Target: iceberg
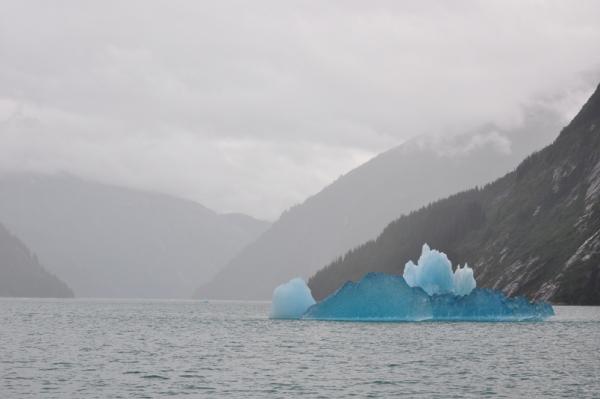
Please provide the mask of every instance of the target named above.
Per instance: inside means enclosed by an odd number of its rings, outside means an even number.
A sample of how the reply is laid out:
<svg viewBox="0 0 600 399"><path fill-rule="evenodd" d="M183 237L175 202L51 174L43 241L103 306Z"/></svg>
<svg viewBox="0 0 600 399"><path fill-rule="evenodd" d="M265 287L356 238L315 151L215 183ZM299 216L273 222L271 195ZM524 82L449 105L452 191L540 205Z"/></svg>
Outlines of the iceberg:
<svg viewBox="0 0 600 399"><path fill-rule="evenodd" d="M541 321L554 315L553 307L548 303L543 301L531 301L522 296L510 298L499 291L481 288L476 288L467 296L443 295L435 295L431 297L432 303L432 320L449 321Z"/></svg>
<svg viewBox="0 0 600 399"><path fill-rule="evenodd" d="M368 273L359 283L347 282L333 294L317 304L310 307L301 317L305 319L357 321L411 321L428 320L433 317L433 310L430 296L423 289L410 287L403 277L378 273Z"/></svg>
<svg viewBox="0 0 600 399"><path fill-rule="evenodd" d="M380 273L369 273L357 282L347 282L335 292L320 302L315 302L304 280L297 278L276 288L273 295L271 318L278 318L314 320L362 321L541 321L555 314L551 304L541 301L531 301L524 297L508 297L499 291L483 288L477 288L472 269L466 265L452 270L452 265L445 253L430 249L425 243L418 263L408 262L405 266L403 276Z"/></svg>
<svg viewBox="0 0 600 399"><path fill-rule="evenodd" d="M314 305L315 301L308 286L302 278L294 278L288 282L280 285L274 290L272 298L271 314L271 318L280 319L296 319L302 316L310 306Z"/></svg>
<svg viewBox="0 0 600 399"><path fill-rule="evenodd" d="M422 287L410 287L403 277L381 273L370 273L357 283L348 282L337 291L322 301L310 307L300 318L316 320L357 321L535 321L540 321L555 314L551 306L545 302L531 302L523 297L508 298L501 292L488 289L475 288L468 295L440 294L429 295Z"/></svg>

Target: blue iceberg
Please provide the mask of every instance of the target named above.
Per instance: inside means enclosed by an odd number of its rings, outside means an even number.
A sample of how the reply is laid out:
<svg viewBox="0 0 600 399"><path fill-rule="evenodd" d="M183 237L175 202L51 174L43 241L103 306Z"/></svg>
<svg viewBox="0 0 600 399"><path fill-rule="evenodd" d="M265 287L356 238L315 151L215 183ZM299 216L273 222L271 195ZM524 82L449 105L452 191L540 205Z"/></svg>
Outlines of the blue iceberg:
<svg viewBox="0 0 600 399"><path fill-rule="evenodd" d="M358 282L347 282L342 287L319 303L315 303L309 288L303 280L297 278L276 288L273 297L271 318L353 321L539 321L554 315L553 307L545 302L533 302L524 297L510 298L498 291L476 287L473 270L466 265L452 270L452 264L444 253L431 249L425 244L416 266L412 261L406 264L403 276L380 273L369 273Z"/></svg>
<svg viewBox="0 0 600 399"><path fill-rule="evenodd" d="M476 288L467 296L443 295L435 295L431 297L433 314L431 320L466 321L541 321L554 315L554 310L549 303L542 301L531 301L522 296L510 298L499 291L482 288Z"/></svg>
<svg viewBox="0 0 600 399"><path fill-rule="evenodd" d="M296 319L301 317L309 307L315 304L315 300L312 296L310 289L302 278L294 278L288 282L280 285L273 292L271 312L271 318L282 319Z"/></svg>
<svg viewBox="0 0 600 399"><path fill-rule="evenodd" d="M306 319L331 320L390 321L411 321L428 320L432 318L433 312L431 298L423 289L410 287L402 276L389 275L381 273L369 273L359 282L347 282L333 294L322 301L308 308L301 318Z"/></svg>
<svg viewBox="0 0 600 399"><path fill-rule="evenodd" d="M440 294L429 295L420 287L410 287L403 277L379 273L370 273L357 283L348 282L337 291L322 301L308 308L301 318L317 320L358 321L422 321L426 320L439 321L534 321L543 320L554 314L552 306L545 302L531 302L523 297L508 298L500 292L488 289L475 288L468 295Z"/></svg>

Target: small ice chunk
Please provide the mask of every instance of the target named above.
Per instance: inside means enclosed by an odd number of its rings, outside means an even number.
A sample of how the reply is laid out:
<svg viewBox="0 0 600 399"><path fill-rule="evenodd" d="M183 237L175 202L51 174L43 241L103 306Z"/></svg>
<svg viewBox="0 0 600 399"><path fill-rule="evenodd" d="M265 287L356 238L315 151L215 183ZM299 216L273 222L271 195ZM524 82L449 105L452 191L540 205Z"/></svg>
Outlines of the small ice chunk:
<svg viewBox="0 0 600 399"><path fill-rule="evenodd" d="M474 278L473 271L466 263L464 268L459 265L454 272L453 279L453 291L455 295L462 296L468 295L476 286L476 282Z"/></svg>
<svg viewBox="0 0 600 399"><path fill-rule="evenodd" d="M308 286L302 278L294 278L288 282L280 285L273 291L271 310L271 318L278 319L298 319L311 306L315 304L315 301Z"/></svg>
<svg viewBox="0 0 600 399"><path fill-rule="evenodd" d="M455 272L452 271L452 265L446 254L434 249L433 250L425 243L422 248L422 252L416 265L411 261L407 262L405 266L403 276L407 283L411 287L420 287L430 295L452 294L459 295L467 295L477 286L473 274L473 270L466 265L462 269L459 265Z"/></svg>
<svg viewBox="0 0 600 399"><path fill-rule="evenodd" d="M422 246L422 252L416 265L411 261L406 263L403 276L407 283L411 287L420 287L430 295L437 294L453 293L453 276L451 263L445 253L440 252L436 250L431 250L427 243Z"/></svg>

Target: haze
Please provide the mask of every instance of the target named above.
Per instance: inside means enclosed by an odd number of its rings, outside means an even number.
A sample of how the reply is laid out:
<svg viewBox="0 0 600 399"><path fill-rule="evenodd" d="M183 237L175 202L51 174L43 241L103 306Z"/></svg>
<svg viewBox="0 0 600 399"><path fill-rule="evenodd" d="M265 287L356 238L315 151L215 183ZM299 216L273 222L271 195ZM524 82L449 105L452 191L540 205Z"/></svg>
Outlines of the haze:
<svg viewBox="0 0 600 399"><path fill-rule="evenodd" d="M567 122L595 87L600 59L600 3L596 2L508 2L421 2L409 5L396 2L241 2L144 1L121 2L39 1L0 1L0 171L63 172L102 182L162 192L194 200L220 212L235 211L273 220L284 210L379 153L420 134L452 135L489 123L509 128L522 122L524 108L541 104L555 110ZM508 152L512 148L503 137L494 138Z"/></svg>

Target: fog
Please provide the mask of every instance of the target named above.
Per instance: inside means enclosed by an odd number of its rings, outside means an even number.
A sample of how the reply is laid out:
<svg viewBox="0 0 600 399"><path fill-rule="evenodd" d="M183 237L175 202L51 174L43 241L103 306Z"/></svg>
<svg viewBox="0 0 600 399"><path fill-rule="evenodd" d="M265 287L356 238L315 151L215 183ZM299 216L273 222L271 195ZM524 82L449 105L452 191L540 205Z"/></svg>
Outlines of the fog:
<svg viewBox="0 0 600 399"><path fill-rule="evenodd" d="M262 1L256 2L113 1L93 2L0 1L0 171L64 172L107 183L153 190L195 200L219 212L238 211L270 220L376 154L421 134L442 136L457 134L491 123L507 129L521 124L526 110L542 104L568 121L595 86L600 64L600 3L596 2L487 2L359 2L337 1L327 3ZM510 151L516 144L494 135L482 138Z"/></svg>

